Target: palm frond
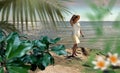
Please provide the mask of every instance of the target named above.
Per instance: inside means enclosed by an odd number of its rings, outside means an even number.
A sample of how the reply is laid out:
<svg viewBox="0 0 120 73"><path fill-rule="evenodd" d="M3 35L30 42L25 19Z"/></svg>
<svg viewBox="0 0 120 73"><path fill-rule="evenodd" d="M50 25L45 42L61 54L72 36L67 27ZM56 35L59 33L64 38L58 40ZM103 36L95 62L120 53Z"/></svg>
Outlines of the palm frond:
<svg viewBox="0 0 120 73"><path fill-rule="evenodd" d="M7 22L8 21L1 21L0 24L0 29L4 31L6 34L7 36L8 33L15 32L21 32L15 28L14 26L14 29L12 24Z"/></svg>
<svg viewBox="0 0 120 73"><path fill-rule="evenodd" d="M32 25L33 27L35 23L37 21L43 22L41 23L43 24L47 22L53 22L50 24L54 24L54 26L58 23L55 21L64 21L63 13L66 12L68 12L67 8L63 5L62 5L64 1L60 0L34 0L36 1L32 0L4 0L5 2L5 3L2 8L1 11L1 15L0 13L2 21L6 21L11 20L13 21L14 26L16 26L20 29L25 30L23 29L28 29L29 27L28 22L30 21ZM17 24L17 25L14 24L18 23ZM47 25L49 25L48 23Z"/></svg>

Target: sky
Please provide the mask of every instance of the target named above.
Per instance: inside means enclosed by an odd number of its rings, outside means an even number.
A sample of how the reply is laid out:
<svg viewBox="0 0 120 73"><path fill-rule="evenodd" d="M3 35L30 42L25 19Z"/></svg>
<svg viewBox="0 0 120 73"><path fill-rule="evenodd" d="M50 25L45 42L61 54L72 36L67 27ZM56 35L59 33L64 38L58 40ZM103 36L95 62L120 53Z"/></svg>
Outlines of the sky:
<svg viewBox="0 0 120 73"><path fill-rule="evenodd" d="M81 19L79 20L84 21L88 21L90 20L86 17L86 13L92 13L93 12L85 1L86 0L72 0L65 3L65 4L69 9L72 14L66 14L65 16L65 20L68 21L69 21L72 15L75 14L79 14L81 17ZM104 17L106 18L103 19L103 21L114 21L116 17L117 17L120 12L120 0L117 0L115 5L108 15ZM102 5L107 6L109 1L111 0L90 0L92 1L98 5Z"/></svg>

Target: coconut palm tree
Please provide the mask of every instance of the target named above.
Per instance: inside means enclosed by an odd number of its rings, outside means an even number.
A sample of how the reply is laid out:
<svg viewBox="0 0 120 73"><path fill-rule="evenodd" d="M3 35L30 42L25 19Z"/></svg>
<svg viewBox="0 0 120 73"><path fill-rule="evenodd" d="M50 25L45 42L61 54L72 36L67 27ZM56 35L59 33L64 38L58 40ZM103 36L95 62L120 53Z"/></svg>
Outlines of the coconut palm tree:
<svg viewBox="0 0 120 73"><path fill-rule="evenodd" d="M31 22L32 26L36 23L33 22L40 21L42 22L42 24L46 22L52 22L52 24L56 24L57 22L55 21L63 21L64 19L63 14L64 12L68 12L68 11L64 5L62 5L64 1L62 0L0 0L0 15L1 21L7 21L7 23L10 19L13 23L14 28L16 25L19 29L23 30L24 29L28 29L29 27L28 22ZM2 25L1 23L0 25Z"/></svg>

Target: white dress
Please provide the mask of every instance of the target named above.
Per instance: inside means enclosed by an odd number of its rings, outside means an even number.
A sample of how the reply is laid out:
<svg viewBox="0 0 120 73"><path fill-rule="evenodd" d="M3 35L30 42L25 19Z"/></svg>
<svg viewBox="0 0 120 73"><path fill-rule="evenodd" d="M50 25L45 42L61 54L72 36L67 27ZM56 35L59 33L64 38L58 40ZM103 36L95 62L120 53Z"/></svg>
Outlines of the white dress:
<svg viewBox="0 0 120 73"><path fill-rule="evenodd" d="M72 34L74 43L78 44L79 42L80 44L80 39L79 41L80 35L80 23L78 22L74 24L73 23L72 29L73 27Z"/></svg>

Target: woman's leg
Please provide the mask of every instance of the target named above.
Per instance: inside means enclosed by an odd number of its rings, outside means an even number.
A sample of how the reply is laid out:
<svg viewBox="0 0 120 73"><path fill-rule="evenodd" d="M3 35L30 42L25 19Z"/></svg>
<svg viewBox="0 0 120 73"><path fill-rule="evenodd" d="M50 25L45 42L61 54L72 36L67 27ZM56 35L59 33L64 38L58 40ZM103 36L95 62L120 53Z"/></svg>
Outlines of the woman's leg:
<svg viewBox="0 0 120 73"><path fill-rule="evenodd" d="M74 44L72 48L72 56L77 56L76 52L77 46L77 44Z"/></svg>

